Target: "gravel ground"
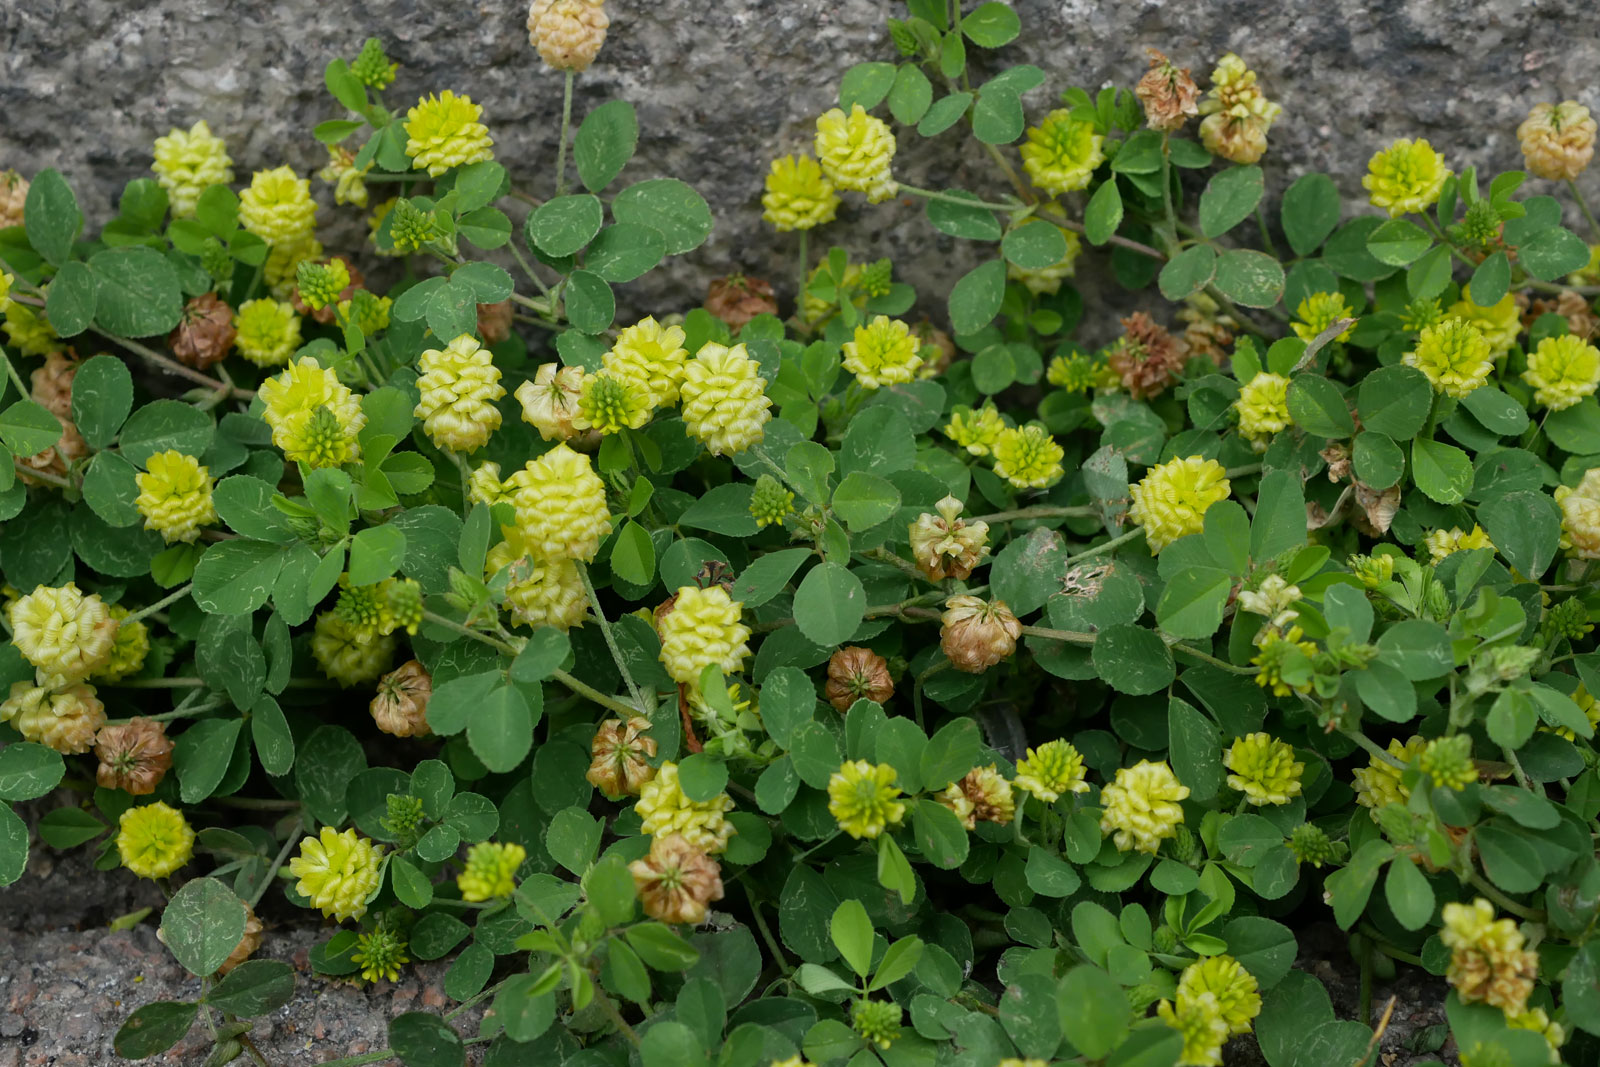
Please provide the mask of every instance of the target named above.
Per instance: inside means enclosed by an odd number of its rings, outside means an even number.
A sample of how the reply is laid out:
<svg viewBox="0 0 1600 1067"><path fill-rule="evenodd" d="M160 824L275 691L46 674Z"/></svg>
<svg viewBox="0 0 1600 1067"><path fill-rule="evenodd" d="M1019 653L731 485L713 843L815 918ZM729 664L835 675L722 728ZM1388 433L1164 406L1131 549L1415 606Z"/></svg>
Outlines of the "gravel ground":
<svg viewBox="0 0 1600 1067"><path fill-rule="evenodd" d="M121 932L107 928L116 917L161 902L154 883L93 869L91 848L62 853L35 843L29 869L20 882L0 892L0 1067L117 1067L128 1062L112 1052L112 1038L131 1011L154 1001L193 998L200 988L158 941L151 920ZM257 1021L252 1037L271 1067L301 1067L384 1048L388 1020L406 1011L449 1009L442 982L450 960L409 965L401 981L370 986L312 975L307 952L326 932L320 924L288 922L274 927L271 907L262 909L269 925L258 957L288 961L297 971L295 996L285 1007ZM1413 968L1401 967L1394 981L1374 984L1374 1015L1392 995L1397 1005L1380 1046L1379 1067L1405 1067L1439 1060L1456 1065L1453 1044L1440 1053L1429 1029L1443 1024L1444 981ZM1358 969L1344 948L1344 935L1328 922L1301 929L1301 956L1295 965L1323 981L1341 1018L1354 1018L1358 1008ZM199 1023L186 1039L151 1064L200 1064L210 1043ZM1242 1039L1227 1047L1226 1067L1267 1067L1252 1040ZM476 1010L457 1025L464 1034L474 1034L479 1014Z"/></svg>

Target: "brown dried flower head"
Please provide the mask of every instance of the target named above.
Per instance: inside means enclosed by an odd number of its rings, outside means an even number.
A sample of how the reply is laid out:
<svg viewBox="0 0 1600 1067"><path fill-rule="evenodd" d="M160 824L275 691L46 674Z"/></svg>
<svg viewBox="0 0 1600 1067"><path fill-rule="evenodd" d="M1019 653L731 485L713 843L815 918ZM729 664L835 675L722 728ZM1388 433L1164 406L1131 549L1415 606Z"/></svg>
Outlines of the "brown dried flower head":
<svg viewBox="0 0 1600 1067"><path fill-rule="evenodd" d="M656 771L647 761L657 754L657 741L647 734L651 727L651 721L641 716L634 716L625 721L618 719L605 722L598 729L591 743L592 761L585 778L612 799L639 794L644 784L655 777Z"/></svg>
<svg viewBox="0 0 1600 1067"><path fill-rule="evenodd" d="M509 299L494 303L477 305L478 333L484 344L492 346L503 342L508 339L511 333L514 312L512 302Z"/></svg>
<svg viewBox="0 0 1600 1067"><path fill-rule="evenodd" d="M1144 108L1147 122L1150 128L1161 131L1172 131L1181 128L1189 117L1198 115L1198 87L1188 68L1178 68L1161 52L1153 48L1148 48L1150 68L1136 85L1135 92Z"/></svg>
<svg viewBox="0 0 1600 1067"><path fill-rule="evenodd" d="M1564 289L1553 299L1530 299L1526 293L1516 293L1517 304L1523 309L1523 328L1530 328L1543 314L1556 314L1565 318L1570 333L1584 340L1591 340L1600 334L1600 316L1596 315L1585 297L1571 289Z"/></svg>
<svg viewBox="0 0 1600 1067"><path fill-rule="evenodd" d="M532 0L526 24L530 41L546 64L557 70L581 72L590 66L605 41L609 19L603 8L603 0Z"/></svg>
<svg viewBox="0 0 1600 1067"><path fill-rule="evenodd" d="M704 308L736 332L760 314L778 314L778 306L772 285L764 280L737 273L725 277L713 279L710 284Z"/></svg>
<svg viewBox="0 0 1600 1067"><path fill-rule="evenodd" d="M1223 311L1218 303L1204 292L1199 292L1187 299L1177 313L1177 318L1184 323L1183 339L1191 355L1209 358L1225 373L1231 362L1229 354L1239 328L1237 320Z"/></svg>
<svg viewBox="0 0 1600 1067"><path fill-rule="evenodd" d="M419 661L412 659L379 679L376 694L370 703L370 712L380 731L399 737L427 736L432 732L425 717L432 690L431 676Z"/></svg>
<svg viewBox="0 0 1600 1067"><path fill-rule="evenodd" d="M1575 180L1589 164L1594 154L1597 125L1587 108L1572 100L1556 104L1542 103L1532 108L1527 117L1518 127L1517 134L1528 171L1543 179L1570 181Z"/></svg>
<svg viewBox="0 0 1600 1067"><path fill-rule="evenodd" d="M1123 385L1135 399L1147 399L1158 395L1176 381L1182 370L1187 354L1187 346L1141 311L1121 320L1126 333L1108 352L1108 364L1120 378Z"/></svg>
<svg viewBox="0 0 1600 1067"><path fill-rule="evenodd" d="M893 696L894 687L885 658L869 649L857 646L846 646L832 653L828 665L824 694L829 703L841 713L848 711L857 699L867 699L883 705Z"/></svg>
<svg viewBox="0 0 1600 1067"><path fill-rule="evenodd" d="M180 323L169 336L168 342L175 356L186 365L203 370L220 361L226 356L236 337L232 308L213 293L209 292L191 299L185 307Z"/></svg>
<svg viewBox="0 0 1600 1067"><path fill-rule="evenodd" d="M1328 465L1327 477L1329 481L1336 484L1350 477L1352 466L1352 457L1350 449L1343 442L1332 442L1320 451L1319 455Z"/></svg>
<svg viewBox="0 0 1600 1067"><path fill-rule="evenodd" d="M24 205L30 183L14 170L0 171L0 229L23 225L23 215Z"/></svg>
<svg viewBox="0 0 1600 1067"><path fill-rule="evenodd" d="M40 743L63 754L73 755L87 753L94 747L95 737L106 721L104 706L97 696L93 686L81 683L53 691L24 681L13 684L9 696L0 707L0 721L9 721L25 740Z"/></svg>
<svg viewBox="0 0 1600 1067"><path fill-rule="evenodd" d="M47 356L43 365L31 372L32 399L61 419L71 420L72 385L80 363L73 352L54 351Z"/></svg>
<svg viewBox="0 0 1600 1067"><path fill-rule="evenodd" d="M97 783L101 788L122 790L136 796L152 794L172 765L173 744L166 735L163 723L141 716L124 724L101 727L96 739L95 753L99 761L96 776Z"/></svg>
<svg viewBox="0 0 1600 1067"><path fill-rule="evenodd" d="M1021 624L1001 599L987 602L975 596L959 595L948 599L941 620L941 648L954 667L968 673L981 673L1012 655L1021 632Z"/></svg>
<svg viewBox="0 0 1600 1067"><path fill-rule="evenodd" d="M218 969L217 974L225 975L241 964L247 961L260 946L262 939L263 926L250 905L246 902L246 924L244 933L240 941L233 951Z"/></svg>
<svg viewBox="0 0 1600 1067"><path fill-rule="evenodd" d="M653 839L649 855L629 865L644 910L648 916L660 922L696 925L705 921L709 903L723 899L724 891L718 863L682 836L674 834Z"/></svg>
<svg viewBox="0 0 1600 1067"><path fill-rule="evenodd" d="M987 541L988 524L976 520L969 522L959 518L964 505L953 497L947 496L936 504L937 514L923 513L909 526L909 538L914 562L930 581L938 582L951 578L964 581L989 553Z"/></svg>
<svg viewBox="0 0 1600 1067"><path fill-rule="evenodd" d="M976 822L983 821L1006 824L1014 818L1016 809L1011 783L992 765L971 770L962 780L952 784L934 798L955 813L969 831L975 828Z"/></svg>
<svg viewBox="0 0 1600 1067"><path fill-rule="evenodd" d="M935 326L931 320L925 318L913 327L912 332L922 346L919 353L923 362L917 373L919 378L926 379L935 378L949 368L957 353L957 347L949 334Z"/></svg>
<svg viewBox="0 0 1600 1067"><path fill-rule="evenodd" d="M318 261L325 265L337 260L343 263L348 272L349 282L334 300L314 311L302 298L298 285L294 287L290 295L290 301L296 312L302 315L310 315L318 324L329 325L334 323L337 311L337 304L351 299L355 291L364 287L365 276L347 256L340 254Z"/></svg>

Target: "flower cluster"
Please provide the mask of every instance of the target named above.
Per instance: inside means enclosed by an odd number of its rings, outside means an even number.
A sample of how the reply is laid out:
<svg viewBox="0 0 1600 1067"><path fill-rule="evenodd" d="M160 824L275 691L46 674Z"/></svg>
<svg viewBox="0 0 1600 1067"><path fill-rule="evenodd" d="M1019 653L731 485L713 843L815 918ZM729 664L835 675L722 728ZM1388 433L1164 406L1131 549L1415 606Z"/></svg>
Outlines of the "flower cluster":
<svg viewBox="0 0 1600 1067"><path fill-rule="evenodd" d="M1174 837L1185 818L1179 803L1190 795L1189 788L1181 784L1167 763L1141 760L1137 765L1118 769L1114 782L1105 786L1101 794L1102 809L1101 832L1112 836L1117 848L1123 851L1157 852L1163 840Z"/></svg>
<svg viewBox="0 0 1600 1067"><path fill-rule="evenodd" d="M653 778L643 783L634 809L641 821L641 832L658 838L678 836L703 852L713 854L723 852L736 829L725 817L733 808L732 800L725 791L704 800L691 799L680 784L678 764L670 761L661 764Z"/></svg>
<svg viewBox="0 0 1600 1067"><path fill-rule="evenodd" d="M1214 460L1191 456L1152 467L1140 482L1130 487L1131 505L1129 519L1142 528L1152 552L1158 552L1179 538L1202 531L1206 510L1229 496L1230 484L1221 465Z"/></svg>

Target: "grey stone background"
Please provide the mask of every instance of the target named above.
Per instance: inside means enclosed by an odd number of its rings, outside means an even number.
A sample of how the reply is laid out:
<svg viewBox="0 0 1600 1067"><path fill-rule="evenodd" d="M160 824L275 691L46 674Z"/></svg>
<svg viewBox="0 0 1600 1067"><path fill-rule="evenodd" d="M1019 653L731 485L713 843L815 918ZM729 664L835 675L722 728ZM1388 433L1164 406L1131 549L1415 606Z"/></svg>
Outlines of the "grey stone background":
<svg viewBox="0 0 1600 1067"><path fill-rule="evenodd" d="M322 88L321 71L331 55L353 56L368 34L380 35L403 68L386 101L401 108L424 92L452 88L483 104L499 158L529 193L550 194L562 75L545 69L526 41L522 0L3 0L0 17L0 168L63 170L93 219L106 219L124 182L148 173L152 138L202 117L227 141L241 182L255 169L289 163L309 175L326 161L309 130L319 120L344 113ZM1281 189L1307 169L1330 169L1354 198L1369 154L1396 136L1427 136L1457 166L1518 166L1514 128L1533 102L1569 98L1599 106L1600 10L1586 0L1133 0L1016 0L1025 30L1020 41L978 61L990 70L1015 61L1038 64L1051 79L1025 98L1031 119L1047 111L1067 86L1131 85L1145 68L1144 47L1158 46L1205 81L1216 58L1232 49L1244 56L1285 111L1269 137L1269 189ZM838 76L854 62L897 58L883 26L904 4L872 0L610 0L611 34L595 66L579 79L575 115L617 95L636 104L643 131L638 155L623 179L673 175L694 184L713 205L718 225L707 246L628 286L622 301L633 310L661 313L697 305L710 278L738 269L769 278L787 295L795 273L795 239L761 224L759 197L769 159L810 144L814 116L833 102ZM939 314L949 283L976 262L980 251L930 231L915 201L870 206L851 193L839 221L813 238L869 256L895 255L899 277L918 286L924 309ZM947 179L975 190L1000 191L996 173L957 131L926 144L906 135L895 168L916 185ZM329 188L317 181L329 251L360 237L354 208L333 208Z"/></svg>

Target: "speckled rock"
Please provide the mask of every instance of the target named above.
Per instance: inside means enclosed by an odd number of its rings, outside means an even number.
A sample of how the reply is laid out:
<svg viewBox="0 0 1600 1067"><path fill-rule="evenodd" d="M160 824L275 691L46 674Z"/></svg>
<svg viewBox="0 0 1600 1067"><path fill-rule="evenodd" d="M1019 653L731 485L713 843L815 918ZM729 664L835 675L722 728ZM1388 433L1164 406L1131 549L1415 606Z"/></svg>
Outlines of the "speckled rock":
<svg viewBox="0 0 1600 1067"><path fill-rule="evenodd" d="M548 196L560 105L561 74L545 69L527 42L519 0L353 5L297 0L169 0L133 5L106 0L27 0L0 6L0 166L61 168L73 180L91 217L106 218L124 181L147 173L152 138L202 117L228 142L239 174L287 162L309 175L326 159L308 132L316 122L342 112L322 89L320 73L331 55L353 56L369 33L382 36L403 70L385 100L398 108L424 92L450 87L484 104L499 156L522 189ZM1572 97L1598 106L1591 73L1600 62L1600 10L1579 0L1485 0L1466 13L1444 0L1357 0L1344 4L1231 0L1209 3L1017 0L1024 36L981 64L1032 62L1048 72L1049 82L1026 97L1031 118L1048 109L1066 86L1132 85L1144 68L1144 47L1157 45L1204 80L1217 56L1232 49L1246 57L1285 113L1270 135L1269 189L1311 168L1332 169L1352 196L1371 151L1398 135L1427 136L1455 164L1516 165L1515 125L1534 101ZM716 4L611 0L611 34L595 65L577 82L576 115L615 95L636 103L643 130L639 154L623 178L674 176L694 184L713 203L718 227L706 247L624 288L625 309L664 312L700 303L710 278L737 269L772 278L783 295L793 291L794 236L774 234L759 221L761 181L769 158L809 144L814 116L831 103L839 75L856 61L897 59L883 23L904 6L879 0L728 0ZM854 198L821 238L873 255L894 254L902 278L918 285L924 307L938 314L949 283L978 259L979 251L931 232L913 201L869 207ZM952 131L930 148L908 144L897 163L904 173L951 179L976 190L1002 188L975 146ZM330 248L359 239L356 208L334 209L323 185L324 225L346 218L330 235Z"/></svg>

